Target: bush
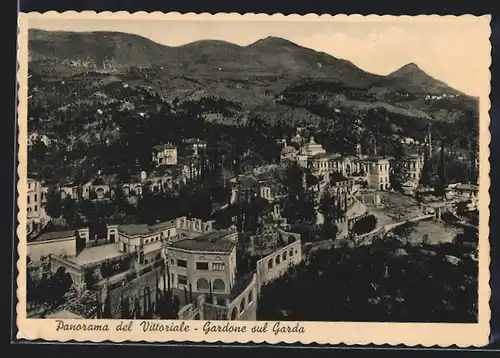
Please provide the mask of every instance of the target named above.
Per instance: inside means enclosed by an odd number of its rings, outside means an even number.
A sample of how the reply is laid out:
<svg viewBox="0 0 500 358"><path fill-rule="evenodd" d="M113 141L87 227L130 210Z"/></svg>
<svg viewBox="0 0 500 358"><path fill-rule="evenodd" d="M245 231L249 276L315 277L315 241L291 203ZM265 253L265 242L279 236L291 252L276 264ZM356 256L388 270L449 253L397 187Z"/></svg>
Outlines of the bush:
<svg viewBox="0 0 500 358"><path fill-rule="evenodd" d="M353 229L352 229L354 233L359 235L371 232L373 230L374 230L377 224L377 220L375 216L373 215L369 215L360 219L353 225Z"/></svg>

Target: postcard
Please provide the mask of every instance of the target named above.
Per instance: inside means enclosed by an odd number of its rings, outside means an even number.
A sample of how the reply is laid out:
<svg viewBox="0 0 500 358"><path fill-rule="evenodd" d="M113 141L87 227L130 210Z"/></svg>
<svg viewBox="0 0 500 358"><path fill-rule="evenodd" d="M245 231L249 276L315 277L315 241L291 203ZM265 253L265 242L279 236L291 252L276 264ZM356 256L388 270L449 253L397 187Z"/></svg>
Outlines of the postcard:
<svg viewBox="0 0 500 358"><path fill-rule="evenodd" d="M490 16L406 16L221 14L53 12L19 15L18 60L18 239L17 316L18 338L28 340L95 342L247 342L362 345L371 344L474 347L488 345L490 316L489 171Z"/></svg>

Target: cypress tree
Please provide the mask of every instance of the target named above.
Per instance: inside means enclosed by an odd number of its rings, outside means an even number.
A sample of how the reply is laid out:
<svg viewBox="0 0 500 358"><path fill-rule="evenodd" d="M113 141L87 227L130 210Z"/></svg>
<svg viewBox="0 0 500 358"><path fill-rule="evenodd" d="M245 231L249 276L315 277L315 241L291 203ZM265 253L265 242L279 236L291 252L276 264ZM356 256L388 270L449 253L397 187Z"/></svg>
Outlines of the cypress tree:
<svg viewBox="0 0 500 358"><path fill-rule="evenodd" d="M144 287L143 292L143 318L148 318L148 299L146 289L146 287Z"/></svg>
<svg viewBox="0 0 500 358"><path fill-rule="evenodd" d="M155 314L159 316L161 316L162 308L162 303L163 299L161 296L161 292L159 288L159 280L157 275L156 274L156 278L155 303Z"/></svg>
<svg viewBox="0 0 500 358"><path fill-rule="evenodd" d="M103 312L102 317L105 318L112 318L111 306L111 302L110 291L108 287L106 293L106 298L104 304Z"/></svg>
<svg viewBox="0 0 500 358"><path fill-rule="evenodd" d="M124 298L122 293L121 300L121 318L123 319L127 319L131 318L130 310L129 305L129 303L128 296L126 300Z"/></svg>
<svg viewBox="0 0 500 358"><path fill-rule="evenodd" d="M424 153L424 159L421 177L420 178L420 184L425 187L429 186L431 182L430 173L431 169L430 165L429 150L427 143L426 146Z"/></svg>
<svg viewBox="0 0 500 358"><path fill-rule="evenodd" d="M135 313L134 316L135 319L139 319L142 318L142 314L138 298L137 299L137 295L134 300L134 306L135 304L134 313Z"/></svg>
<svg viewBox="0 0 500 358"><path fill-rule="evenodd" d="M171 288L171 284L170 275L169 266L167 262L166 266L167 278L168 287L167 285L167 289L169 292Z"/></svg>
<svg viewBox="0 0 500 358"><path fill-rule="evenodd" d="M153 318L154 308L153 303L151 297L151 291L149 285L147 285L146 288L146 292L148 300L148 317L146 318Z"/></svg>
<svg viewBox="0 0 500 358"><path fill-rule="evenodd" d="M189 300L188 299L188 292L186 286L184 286L184 304L188 304Z"/></svg>
<svg viewBox="0 0 500 358"><path fill-rule="evenodd" d="M445 152L444 141L441 141L441 149L439 165L438 172L439 180L438 189L436 194L442 197L445 193L445 189L447 184L446 171L446 163Z"/></svg>

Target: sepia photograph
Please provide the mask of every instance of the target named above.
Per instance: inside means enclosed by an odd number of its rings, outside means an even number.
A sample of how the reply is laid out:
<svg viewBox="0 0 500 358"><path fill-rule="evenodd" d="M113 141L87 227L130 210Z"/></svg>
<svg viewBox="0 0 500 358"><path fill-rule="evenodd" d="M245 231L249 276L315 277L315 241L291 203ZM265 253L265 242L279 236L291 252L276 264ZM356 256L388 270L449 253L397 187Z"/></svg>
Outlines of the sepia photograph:
<svg viewBox="0 0 500 358"><path fill-rule="evenodd" d="M406 323L410 334L413 324L455 324L466 327L489 326L488 156L490 30L488 17L360 17L290 19L241 15L234 19L214 16L140 17L57 15L29 14L24 21L25 73L20 85L24 118L20 115L20 214L18 299L23 301L23 321L55 321L51 330L58 331L85 321L89 326L102 320L141 320L141 333L159 325L180 327L181 321L269 321L271 335L299 330L299 322ZM471 333L471 343L480 339Z"/></svg>

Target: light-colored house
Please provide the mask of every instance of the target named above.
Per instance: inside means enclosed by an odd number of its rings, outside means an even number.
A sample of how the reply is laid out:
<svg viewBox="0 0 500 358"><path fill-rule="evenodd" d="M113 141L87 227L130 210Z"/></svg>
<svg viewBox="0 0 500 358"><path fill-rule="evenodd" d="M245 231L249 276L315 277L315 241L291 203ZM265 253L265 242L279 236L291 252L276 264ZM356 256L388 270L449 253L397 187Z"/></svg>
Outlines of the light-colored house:
<svg viewBox="0 0 500 358"><path fill-rule="evenodd" d="M167 144L157 145L152 148L152 161L156 166L169 165L177 165L177 147L169 143Z"/></svg>

